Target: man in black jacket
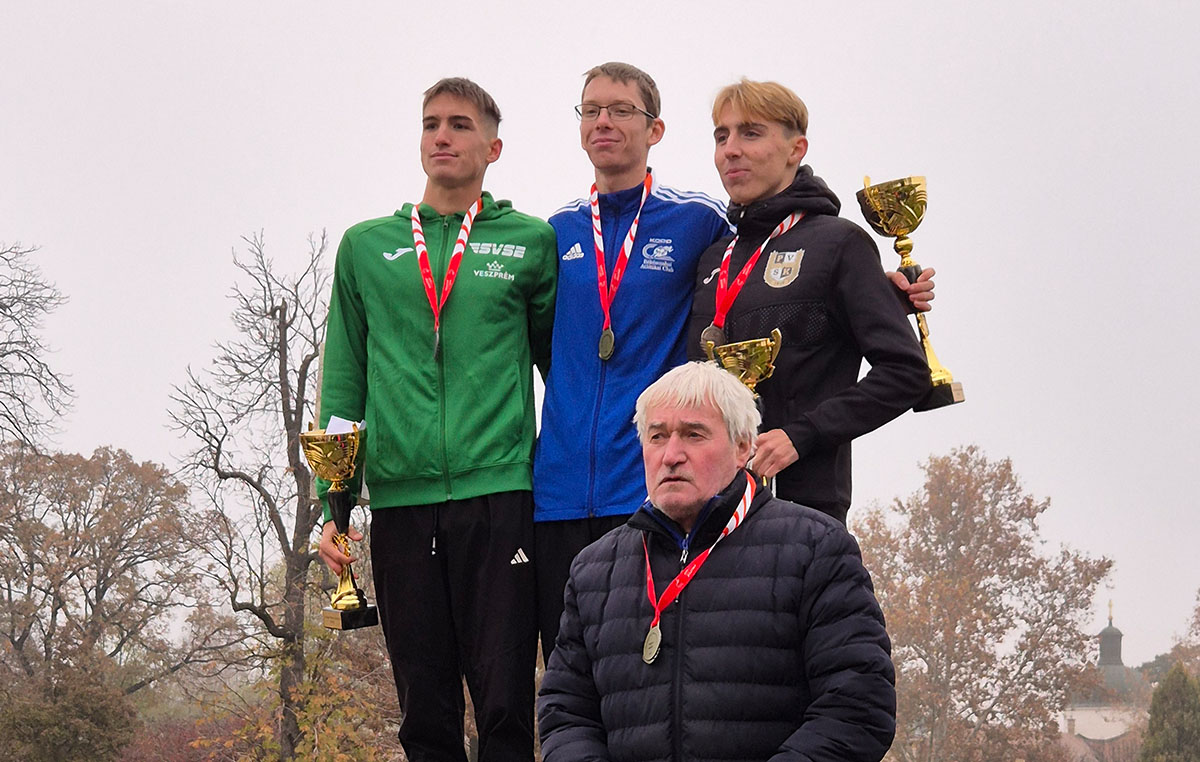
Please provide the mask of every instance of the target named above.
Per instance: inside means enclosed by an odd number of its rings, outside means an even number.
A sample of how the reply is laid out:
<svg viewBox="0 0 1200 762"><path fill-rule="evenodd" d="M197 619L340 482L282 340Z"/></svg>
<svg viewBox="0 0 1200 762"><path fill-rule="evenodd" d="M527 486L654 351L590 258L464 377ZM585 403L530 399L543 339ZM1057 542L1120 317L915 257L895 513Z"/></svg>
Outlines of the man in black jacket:
<svg viewBox="0 0 1200 762"><path fill-rule="evenodd" d="M758 437L754 468L760 476L775 477L778 496L818 509L845 523L851 497L850 441L885 424L913 406L930 390L929 370L896 289L884 274L875 242L859 226L838 217L840 201L803 161L808 147L806 106L790 89L776 83L743 80L719 92L713 106L715 162L730 199L727 216L739 235L715 243L700 258L688 344L689 357L703 359L705 339L719 344L767 337L778 327L783 337L774 375L756 388L764 400L764 432ZM871 369L860 381L859 373L864 356Z"/></svg>
<svg viewBox="0 0 1200 762"><path fill-rule="evenodd" d="M548 664L538 703L543 755L547 762L587 760L783 760L878 762L890 747L895 727L894 673L883 618L855 542L842 525L819 512L774 498L745 464L752 453L760 419L751 394L731 375L708 363L690 363L667 372L637 399L635 420L642 445L649 501L625 524L585 549L573 562L558 641Z"/></svg>

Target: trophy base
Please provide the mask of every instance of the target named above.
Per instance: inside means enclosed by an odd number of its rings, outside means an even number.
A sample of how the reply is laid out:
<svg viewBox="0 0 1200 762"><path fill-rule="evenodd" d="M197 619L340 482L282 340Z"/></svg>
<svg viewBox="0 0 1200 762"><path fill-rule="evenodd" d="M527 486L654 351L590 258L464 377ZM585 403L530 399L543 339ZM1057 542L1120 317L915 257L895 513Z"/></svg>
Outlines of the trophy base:
<svg viewBox="0 0 1200 762"><path fill-rule="evenodd" d="M364 608L351 610L340 610L329 607L322 608L322 623L325 628L336 630L348 630L374 626L378 624L378 609L372 605Z"/></svg>
<svg viewBox="0 0 1200 762"><path fill-rule="evenodd" d="M935 385L927 396L913 407L914 412L922 412L937 409L949 405L963 402L965 398L961 382L950 382L952 383Z"/></svg>

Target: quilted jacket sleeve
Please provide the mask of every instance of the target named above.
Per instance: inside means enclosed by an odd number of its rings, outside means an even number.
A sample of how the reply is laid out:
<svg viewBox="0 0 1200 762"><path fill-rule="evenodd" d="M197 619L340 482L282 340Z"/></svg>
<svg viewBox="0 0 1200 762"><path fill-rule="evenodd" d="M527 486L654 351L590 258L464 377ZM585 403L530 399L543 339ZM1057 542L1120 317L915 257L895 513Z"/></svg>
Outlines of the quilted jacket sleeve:
<svg viewBox="0 0 1200 762"><path fill-rule="evenodd" d="M564 594L564 611L555 648L547 665L538 700L538 724L544 762L606 762L610 759L600 711L600 699L592 674L591 658L585 646L573 569Z"/></svg>
<svg viewBox="0 0 1200 762"><path fill-rule="evenodd" d="M800 623L804 631L804 662L812 699L800 727L790 736L772 758L773 762L830 762L845 760L878 762L888 750L894 737L896 704L894 667L890 655L891 647L869 575L863 565L857 544L851 534L835 527L818 540L812 562L805 575Z"/></svg>

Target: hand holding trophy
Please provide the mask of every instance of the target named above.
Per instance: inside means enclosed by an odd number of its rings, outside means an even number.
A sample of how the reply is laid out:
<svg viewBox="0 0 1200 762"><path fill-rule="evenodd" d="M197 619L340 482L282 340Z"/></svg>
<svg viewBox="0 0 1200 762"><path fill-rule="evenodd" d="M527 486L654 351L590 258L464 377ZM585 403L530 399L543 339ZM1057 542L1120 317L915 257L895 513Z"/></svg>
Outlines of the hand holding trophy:
<svg viewBox="0 0 1200 762"><path fill-rule="evenodd" d="M872 185L869 177L864 177L864 188L856 194L864 217L874 230L882 235L895 238L894 249L902 257L899 269L912 284L922 272L920 265L911 258L912 242L908 237L921 223L926 207L926 185L924 176L914 176ZM954 381L950 371L941 364L932 347L926 318L923 313L917 313L917 322L921 341L930 371L932 387L930 395L912 407L917 413L964 401L965 397L961 383Z"/></svg>
<svg viewBox="0 0 1200 762"><path fill-rule="evenodd" d="M354 475L356 457L361 440L361 433L356 424L349 433L329 434L323 429L314 429L310 423L310 430L300 434L303 451L315 475L332 483L326 496L337 534L332 538L335 544L345 555L350 555L348 532L353 499L345 483ZM322 609L322 623L328 629L347 630L378 625L378 612L376 607L369 605L363 592L357 585L351 566L348 562L343 566L336 589L332 595L330 605Z"/></svg>
<svg viewBox="0 0 1200 762"><path fill-rule="evenodd" d="M782 334L779 328L774 328L769 337L719 345L711 340L703 340L704 349L710 361L719 363L724 369L736 377L753 395L760 414L763 414L763 401L756 390L756 385L771 376L774 371L774 363L780 352L782 341ZM770 486L773 490L773 477L763 480L764 486Z"/></svg>

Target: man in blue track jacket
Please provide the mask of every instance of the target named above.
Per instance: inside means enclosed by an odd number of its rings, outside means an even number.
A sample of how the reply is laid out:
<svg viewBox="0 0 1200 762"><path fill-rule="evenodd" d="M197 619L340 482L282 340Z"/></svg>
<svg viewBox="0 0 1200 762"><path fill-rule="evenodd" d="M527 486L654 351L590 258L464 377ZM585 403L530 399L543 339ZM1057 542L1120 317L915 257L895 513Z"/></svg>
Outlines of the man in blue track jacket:
<svg viewBox="0 0 1200 762"><path fill-rule="evenodd" d="M590 197L572 203L549 217L558 239L558 289L549 374L534 468L535 560L543 656L552 649L562 609L562 594L571 562L578 551L627 519L644 499L638 441L631 420L635 398L650 382L686 360L685 339L698 257L711 243L729 233L723 204L703 194L678 191L661 185L647 166L649 149L664 136L658 89L652 77L627 63L606 63L588 71L579 108L581 143L595 169L595 193L608 295L615 278L618 284L607 310L613 342L611 354L602 359L599 345L606 325L597 270L597 252ZM622 247L636 218L638 227L631 246Z"/></svg>

